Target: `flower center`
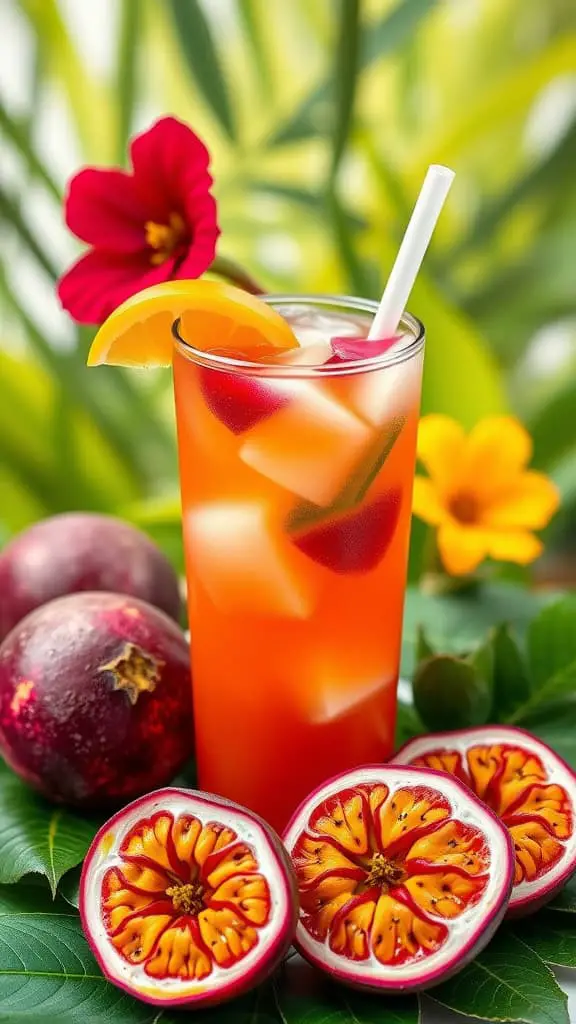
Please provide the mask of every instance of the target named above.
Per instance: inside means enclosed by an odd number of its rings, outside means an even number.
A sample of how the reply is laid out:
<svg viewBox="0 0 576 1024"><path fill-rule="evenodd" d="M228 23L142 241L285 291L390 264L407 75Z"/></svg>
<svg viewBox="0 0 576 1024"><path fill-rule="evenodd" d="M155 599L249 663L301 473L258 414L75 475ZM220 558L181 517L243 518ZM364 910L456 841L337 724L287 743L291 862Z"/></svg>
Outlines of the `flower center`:
<svg viewBox="0 0 576 1024"><path fill-rule="evenodd" d="M186 234L186 223L179 213L174 212L170 214L168 224L161 224L150 220L145 223L145 234L147 243L153 251L150 257L151 264L157 266L165 262L184 241Z"/></svg>
<svg viewBox="0 0 576 1024"><path fill-rule="evenodd" d="M449 506L451 514L460 522L466 524L470 524L478 521L479 515L479 508L477 499L474 495L466 492L462 492L455 495L450 501Z"/></svg>
<svg viewBox="0 0 576 1024"><path fill-rule="evenodd" d="M376 886L385 890L401 883L406 876L404 868L394 860L388 858L378 852L373 855L367 880L367 886Z"/></svg>
<svg viewBox="0 0 576 1024"><path fill-rule="evenodd" d="M204 907L204 891L202 886L198 883L186 883L188 884L175 885L166 889L166 895L172 900L173 906L176 912L190 915L197 916Z"/></svg>

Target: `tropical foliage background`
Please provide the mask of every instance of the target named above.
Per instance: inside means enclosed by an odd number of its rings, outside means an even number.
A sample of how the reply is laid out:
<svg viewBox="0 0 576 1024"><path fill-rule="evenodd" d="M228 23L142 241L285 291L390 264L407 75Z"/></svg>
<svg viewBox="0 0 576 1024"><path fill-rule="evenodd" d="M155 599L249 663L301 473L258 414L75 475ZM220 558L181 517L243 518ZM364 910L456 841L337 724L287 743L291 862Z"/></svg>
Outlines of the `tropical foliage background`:
<svg viewBox="0 0 576 1024"><path fill-rule="evenodd" d="M189 121L211 148L223 236L219 251L247 264L270 290L341 292L378 296L428 162L446 162L458 171L455 187L410 305L429 330L424 409L447 412L469 425L484 415L511 407L528 425L535 439L535 464L550 473L562 489L563 511L550 529L548 565L536 571L556 578L569 567L576 516L576 294L573 281L576 258L576 8L572 0L231 0L111 0L93 5L69 0L3 0L0 117L2 137L0 288L0 541L36 517L73 507L119 512L148 528L175 559L181 557L170 375L84 368L89 332L75 329L57 309L53 283L77 251L62 226L61 199L66 177L81 163L123 163L128 135L167 111ZM421 527L414 534L413 574L420 570Z"/></svg>

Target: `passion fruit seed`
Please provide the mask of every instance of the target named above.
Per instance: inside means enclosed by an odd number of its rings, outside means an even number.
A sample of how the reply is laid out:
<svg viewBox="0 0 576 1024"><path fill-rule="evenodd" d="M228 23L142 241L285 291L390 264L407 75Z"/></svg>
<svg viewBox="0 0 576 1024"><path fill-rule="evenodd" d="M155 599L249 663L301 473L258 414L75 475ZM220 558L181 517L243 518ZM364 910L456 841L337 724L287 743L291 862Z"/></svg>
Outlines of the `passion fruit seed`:
<svg viewBox="0 0 576 1024"><path fill-rule="evenodd" d="M377 886L384 892L404 881L406 877L406 873L402 865L392 859L386 857L380 853L375 853L372 858L367 883L368 886Z"/></svg>
<svg viewBox="0 0 576 1024"><path fill-rule="evenodd" d="M509 830L513 842L515 859L514 884L509 906L509 917L532 912L548 902L576 869L576 834L574 816L576 801L576 776L569 767L545 744L527 732L513 727L495 725L418 737L402 747L394 757L393 762L442 770L457 777L494 811Z"/></svg>
<svg viewBox="0 0 576 1024"><path fill-rule="evenodd" d="M499 820L460 783L440 773L424 769L385 766L361 768L332 780L309 797L297 811L284 837L295 868L300 900L300 918L295 942L301 953L318 967L352 985L374 989L408 990L429 988L463 967L489 940L504 915L512 882L512 853L510 839Z"/></svg>
<svg viewBox="0 0 576 1024"><path fill-rule="evenodd" d="M120 812L101 829L89 850L82 874L80 905L83 928L106 977L145 1001L160 1005L188 1003L203 1005L221 1002L263 981L282 959L292 940L296 921L294 883L291 866L278 838L264 822L225 800L185 790L167 789L143 797Z"/></svg>

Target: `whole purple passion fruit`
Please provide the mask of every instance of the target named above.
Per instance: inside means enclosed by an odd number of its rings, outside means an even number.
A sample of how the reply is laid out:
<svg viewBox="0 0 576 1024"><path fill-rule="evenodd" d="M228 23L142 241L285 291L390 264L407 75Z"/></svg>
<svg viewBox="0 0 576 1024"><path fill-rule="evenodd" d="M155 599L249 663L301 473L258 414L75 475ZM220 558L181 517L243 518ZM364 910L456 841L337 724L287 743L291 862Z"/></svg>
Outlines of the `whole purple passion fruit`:
<svg viewBox="0 0 576 1024"><path fill-rule="evenodd" d="M392 765L360 767L323 785L302 803L285 832L284 841L296 870L301 909L295 945L310 962L350 986L380 991L425 990L460 970L487 944L505 914L513 878L513 852L509 835L496 816L460 782L441 772Z"/></svg>
<svg viewBox="0 0 576 1024"><path fill-rule="evenodd" d="M81 591L105 591L129 594L160 608L173 618L178 620L181 604L177 576L167 559L146 535L129 524L113 517L86 513L65 513L36 523L12 539L0 554L0 642L17 623L31 611L54 598Z"/></svg>
<svg viewBox="0 0 576 1024"><path fill-rule="evenodd" d="M188 645L180 628L166 614L139 600L122 595L100 592L69 595L37 608L13 629L0 647L0 754L22 778L52 800L88 807L116 805L171 780L193 752L193 730Z"/></svg>
<svg viewBox="0 0 576 1024"><path fill-rule="evenodd" d="M206 793L174 788L159 790L129 804L99 830L86 857L82 873L79 904L83 930L106 978L132 995L157 1006L190 1005L196 1009L226 1001L254 987L270 975L286 953L293 938L297 916L293 869L279 838L264 821L238 805Z"/></svg>
<svg viewBox="0 0 576 1024"><path fill-rule="evenodd" d="M426 735L411 740L398 751L393 760L399 763L433 768L449 772L458 778L495 812L509 830L514 846L514 884L508 910L508 917L518 917L534 912L550 900L563 886L576 869L576 776L570 767L548 746L530 733L515 727L499 725L487 726Z"/></svg>

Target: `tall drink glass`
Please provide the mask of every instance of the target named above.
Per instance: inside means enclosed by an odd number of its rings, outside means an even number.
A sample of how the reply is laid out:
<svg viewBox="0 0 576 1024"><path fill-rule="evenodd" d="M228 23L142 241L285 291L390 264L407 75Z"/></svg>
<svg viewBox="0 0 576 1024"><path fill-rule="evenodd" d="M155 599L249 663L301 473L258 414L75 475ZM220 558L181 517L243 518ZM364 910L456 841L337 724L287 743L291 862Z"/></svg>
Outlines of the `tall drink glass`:
<svg viewBox="0 0 576 1024"><path fill-rule="evenodd" d="M392 753L424 339L423 325L406 313L401 323L402 341L386 354L344 362L328 358L330 337L367 335L377 304L348 297L268 297L268 301L290 322L303 347L267 365L203 352L178 339L174 351L174 374L194 690L196 744L200 786L243 803L281 830L302 798L325 778L363 763L380 762Z"/></svg>

